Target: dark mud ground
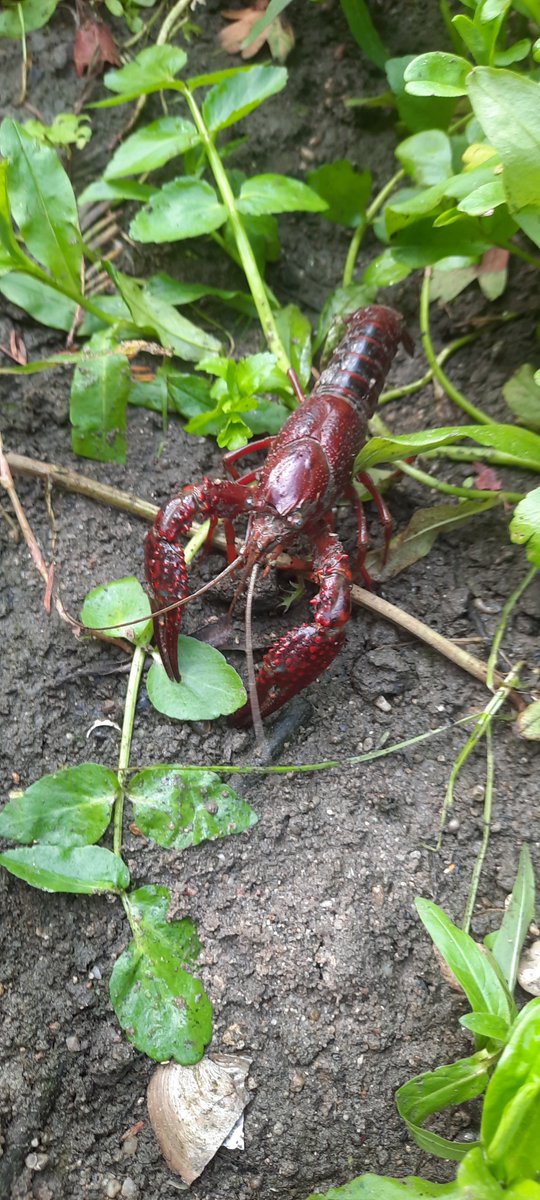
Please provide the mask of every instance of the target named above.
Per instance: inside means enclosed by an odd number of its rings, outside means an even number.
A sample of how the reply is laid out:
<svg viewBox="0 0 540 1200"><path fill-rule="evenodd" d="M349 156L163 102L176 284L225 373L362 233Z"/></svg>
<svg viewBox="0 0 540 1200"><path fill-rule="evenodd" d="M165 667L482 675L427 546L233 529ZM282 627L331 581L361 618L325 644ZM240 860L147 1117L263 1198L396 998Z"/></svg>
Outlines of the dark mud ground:
<svg viewBox="0 0 540 1200"><path fill-rule="evenodd" d="M128 833L126 852L134 883L161 882L173 889L175 913L189 912L198 921L203 943L202 977L215 1007L214 1049L250 1055L253 1098L247 1112L245 1153L221 1151L192 1190L197 1200L268 1198L295 1200L364 1171L445 1179L450 1169L414 1147L395 1111L392 1093L409 1075L469 1052L469 1037L457 1024L464 1002L444 984L412 903L417 894L433 898L459 921L481 833L482 758L472 761L458 790L457 823L437 856L423 846L434 838L449 771L464 734L452 732L374 765L310 776L270 777L245 790L261 819L249 834L180 854L150 849ZM128 936L119 903L40 894L3 873L0 879L2 910L0 1097L0 1196L14 1200L113 1196L168 1198L185 1189L162 1160L147 1119L144 1096L153 1065L123 1040L108 1000L108 975ZM115 766L120 734L111 726L89 732L97 719L121 720L126 676L101 674L122 656L101 644L78 642L43 606L43 590L22 541L15 544L2 521L2 787L7 796L16 772L25 787L45 772L91 759ZM486 702L485 690L431 651L382 622L356 611L345 651L287 721L280 758L298 763L353 754L453 721ZM290 61L290 89L252 117L245 163L253 170L297 171L347 154L359 165L371 164L379 182L391 172L391 130L385 118L343 108L342 96L378 91L381 79L351 44L338 7L306 7L297 13L298 46ZM2 427L7 448L74 467L160 502L179 484L220 468L214 444L189 439L173 421L163 450L159 418L135 409L130 416L128 467L82 463L69 452L68 376L58 373L2 383ZM383 594L451 637L492 635L503 603L524 572L524 557L508 544L507 515L498 510L437 544L429 557L383 588ZM142 575L142 523L78 497L55 493L56 575L66 607L76 614L89 587L128 574ZM495 821L474 924L478 937L498 924L525 838L535 852L538 758L503 723L497 731ZM283 219L284 252L270 279L282 301L298 300L314 317L341 272L348 239L330 226ZM251 757L251 735L233 734L223 723L183 728L158 715L142 697L131 761L217 763ZM453 376L477 403L502 416L501 384L531 353L534 319L518 320L508 340L495 332L452 363ZM61 6L51 27L30 37L29 101L49 116L70 107L82 91L71 67L72 19ZM378 5L379 24L394 54L426 49L434 44L437 4L429 27L424 7ZM430 389L386 412L395 430L459 421L458 412ZM537 592L526 593L506 639L507 663L522 658L538 668ZM195 254L158 252L151 262L185 278L235 278L205 244ZM61 339L5 304L0 339L5 344L12 326L23 334L32 358L61 348ZM217 5L196 11L203 32L189 53L194 71L216 66ZM48 556L51 536L41 485L19 480L20 496ZM97 120L93 142L74 168L77 182L95 174L116 115ZM485 305L472 291L439 317L440 345ZM408 481L393 488L392 507L399 526L432 498ZM528 271L513 269L504 307L531 309ZM19 53L12 44L1 47L3 88L16 95ZM418 281L391 294L415 328ZM413 377L420 367L398 359L393 382ZM451 1131L475 1130L475 1111L452 1120ZM145 1127L126 1146L121 1135L140 1119ZM148 269L128 246L126 269ZM278 628L282 618L273 610L266 620ZM189 613L188 630L202 618Z"/></svg>

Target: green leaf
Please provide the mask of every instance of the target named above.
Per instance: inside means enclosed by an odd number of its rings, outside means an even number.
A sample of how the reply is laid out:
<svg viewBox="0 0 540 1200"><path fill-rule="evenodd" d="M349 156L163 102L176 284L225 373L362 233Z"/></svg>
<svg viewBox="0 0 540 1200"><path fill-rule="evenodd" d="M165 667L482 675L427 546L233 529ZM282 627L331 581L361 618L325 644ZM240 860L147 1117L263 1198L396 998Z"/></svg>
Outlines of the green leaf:
<svg viewBox="0 0 540 1200"><path fill-rule="evenodd" d="M44 776L25 790L24 794L9 801L0 813L0 836L21 844L30 844L37 841L60 846L82 846L98 842L109 824L114 803L120 792L117 776L105 767L89 762Z"/></svg>
<svg viewBox="0 0 540 1200"><path fill-rule="evenodd" d="M12 270L16 266L20 268L26 264L26 258L20 249L14 233L11 216L10 204L7 192L7 181L8 163L0 161L0 272Z"/></svg>
<svg viewBox="0 0 540 1200"><path fill-rule="evenodd" d="M246 116L267 99L283 89L287 81L287 72L284 67L262 66L253 66L250 70L232 75L218 83L207 93L203 106L203 117L210 131L214 133L235 123Z"/></svg>
<svg viewBox="0 0 540 1200"><path fill-rule="evenodd" d="M125 897L134 938L115 964L110 981L111 1002L129 1040L141 1051L157 1061L173 1060L183 1065L190 1065L199 1061L212 1035L212 1009L201 982L186 970L198 958L200 946L195 927L189 919L169 921L167 915L170 899L168 888L151 885L141 888Z"/></svg>
<svg viewBox="0 0 540 1200"><path fill-rule="evenodd" d="M130 226L130 235L137 241L158 243L175 241L207 234L222 226L228 216L226 210L219 200L214 188L206 181L188 177L172 180L154 193L149 202L135 217Z"/></svg>
<svg viewBox="0 0 540 1200"><path fill-rule="evenodd" d="M337 287L328 297L324 304L320 315L314 347L315 351L319 349L328 336L333 323L353 312L357 309L371 303L376 293L376 289L363 283L352 283L345 287Z"/></svg>
<svg viewBox="0 0 540 1200"><path fill-rule="evenodd" d="M119 96L96 103L92 107L101 108L123 103L141 96L165 89L175 83L175 76L182 70L188 58L182 49L168 44L151 46L143 50L130 62L122 68L107 72L104 77L104 85Z"/></svg>
<svg viewBox="0 0 540 1200"><path fill-rule="evenodd" d="M92 894L106 891L121 892L129 886L129 872L122 859L105 848L94 845L64 848L45 844L37 844L31 847L5 851L0 856L0 864L12 874L32 886L48 892L61 892L79 894Z"/></svg>
<svg viewBox="0 0 540 1200"><path fill-rule="evenodd" d="M452 1200L458 1200L454 1184L443 1184L431 1183L423 1179L409 1176L399 1180L370 1174L365 1174L352 1180L343 1186L331 1189L323 1195L319 1193L310 1195L306 1200L426 1200L426 1198L447 1196Z"/></svg>
<svg viewBox="0 0 540 1200"><path fill-rule="evenodd" d="M0 37L20 39L22 35L22 29L27 34L41 28L47 23L57 7L59 0L21 0L20 5L15 3L9 6L5 6L0 14ZM23 19L23 24L21 24L21 15Z"/></svg>
<svg viewBox="0 0 540 1200"><path fill-rule="evenodd" d="M461 1025L472 1032L477 1036L485 1039L506 1042L510 1026L504 1019L485 1012L473 1012L459 1018Z"/></svg>
<svg viewBox="0 0 540 1200"><path fill-rule="evenodd" d="M540 1171L540 1139L538 1135L540 1127L540 997L528 1003L516 1019L510 1039L501 1056L487 1090L482 1114L481 1135L488 1162L495 1175L507 1186L522 1178L533 1177Z"/></svg>
<svg viewBox="0 0 540 1200"><path fill-rule="evenodd" d="M519 714L514 727L517 733L522 737L528 740L540 740L540 700L537 700L527 705L526 709Z"/></svg>
<svg viewBox="0 0 540 1200"><path fill-rule="evenodd" d="M514 990L521 953L528 932L528 928L535 915L535 887L533 867L528 847L525 843L521 850L517 874L508 906L506 910L500 927L491 942L490 948L506 979L510 992Z"/></svg>
<svg viewBox="0 0 540 1200"><path fill-rule="evenodd" d="M501 1018L508 1023L514 1019L515 1007L511 995L498 973L491 953L479 947L470 936L453 924L443 911L431 901L420 898L416 899L416 908L435 945L452 971L475 1012L487 1012Z"/></svg>
<svg viewBox="0 0 540 1200"><path fill-rule="evenodd" d="M457 204L458 210L473 216L484 216L506 202L502 179L498 177L471 192Z"/></svg>
<svg viewBox="0 0 540 1200"><path fill-rule="evenodd" d="M116 182L107 181L102 178L93 182L86 187L78 198L79 207L101 201L106 201L112 203L120 202L125 199L138 201L145 203L156 192L156 187L133 180L124 180Z"/></svg>
<svg viewBox="0 0 540 1200"><path fill-rule="evenodd" d="M540 1200L540 1184L530 1179L522 1180L504 1191L504 1200Z"/></svg>
<svg viewBox="0 0 540 1200"><path fill-rule="evenodd" d="M168 679L161 662L154 661L148 674L147 685L148 695L154 707L167 716L182 720L208 720L232 713L246 702L247 696L240 677L215 648L198 640L181 635L179 639L179 659L182 676L181 684Z"/></svg>
<svg viewBox="0 0 540 1200"><path fill-rule="evenodd" d="M74 453L103 462L125 462L126 452L126 413L131 375L128 358L120 354L96 354L108 341L109 335L96 334L89 344L89 352L82 355L73 375L70 400L70 418L72 426L72 446Z"/></svg>
<svg viewBox="0 0 540 1200"><path fill-rule="evenodd" d="M149 172L162 166L172 159L198 143L200 138L196 128L191 121L179 117L165 116L139 129L120 145L107 165L104 174L105 180L114 180L127 175Z"/></svg>
<svg viewBox="0 0 540 1200"><path fill-rule="evenodd" d="M0 128L0 150L8 162L7 183L11 211L27 247L37 260L49 269L55 280L70 290L80 292L80 272L82 253L76 201L70 181L55 151L30 137L21 125L7 117Z"/></svg>
<svg viewBox="0 0 540 1200"><path fill-rule="evenodd" d="M421 1074L413 1078L397 1090L395 1098L398 1111L418 1145L422 1148L441 1157L460 1161L470 1149L470 1144L451 1141L424 1129L423 1125L429 1115L453 1105L462 1103L481 1095L486 1088L489 1078L488 1069L491 1059L487 1051L481 1050L475 1055Z"/></svg>
<svg viewBox="0 0 540 1200"><path fill-rule="evenodd" d="M540 471L540 437L532 432L509 425L495 424L489 425L444 427L406 435L372 439L362 448L355 462L355 473L368 470L370 466L420 454L467 437L482 445L490 446L506 454L515 456L525 469ZM523 537L515 540L527 540Z"/></svg>
<svg viewBox="0 0 540 1200"><path fill-rule="evenodd" d="M109 265L109 272L128 308L135 326L142 331L153 333L165 348L173 350L175 354L187 361L198 361L206 355L219 352L222 346L216 339L178 313L174 307L143 289L130 278Z"/></svg>
<svg viewBox="0 0 540 1200"><path fill-rule="evenodd" d="M144 769L133 778L128 787L128 795L133 806L135 823L142 833L158 844L167 848L182 849L202 842L243 832L255 824L258 818L253 809L228 786L221 783L219 776L212 772L188 770L171 766L158 766Z"/></svg>
<svg viewBox="0 0 540 1200"><path fill-rule="evenodd" d="M380 255L371 262L365 270L362 277L362 284L365 288L377 290L384 287L388 287L400 282L410 274L410 268L405 264L397 260L394 256L392 250L388 248Z"/></svg>
<svg viewBox="0 0 540 1200"><path fill-rule="evenodd" d="M235 309L249 316L255 316L256 312L251 296L242 290L217 288L207 284L187 283L175 279L163 272L150 277L147 281L145 290L147 295L155 296L174 306L181 306L193 303L203 298L210 297L215 297Z"/></svg>
<svg viewBox="0 0 540 1200"><path fill-rule="evenodd" d="M528 560L540 568L540 488L535 488L516 507L510 526L510 539L515 543L526 546L526 553Z"/></svg>
<svg viewBox="0 0 540 1200"><path fill-rule="evenodd" d="M7 299L24 310L37 321L49 327L69 332L73 324L77 310L76 304L45 283L23 272L12 271L0 276L0 290Z"/></svg>
<svg viewBox="0 0 540 1200"><path fill-rule="evenodd" d="M368 7L364 0L341 0L341 6L352 34L357 43L371 61L381 68L384 68L385 62L388 57L387 51L372 21Z"/></svg>
<svg viewBox="0 0 540 1200"><path fill-rule="evenodd" d="M507 1194L503 1191L491 1172L486 1161L483 1148L479 1146L472 1148L465 1157L458 1170L457 1181L456 1200L507 1200Z"/></svg>
<svg viewBox="0 0 540 1200"><path fill-rule="evenodd" d="M138 645L145 645L150 641L153 631L150 603L147 596L138 580L132 575L89 590L80 613L83 625L89 628L113 627L104 629L107 637L123 637ZM145 622L133 625L132 623L145 617L149 619Z"/></svg>
<svg viewBox="0 0 540 1200"><path fill-rule="evenodd" d="M248 178L242 186L237 201L238 210L249 215L262 215L268 213L277 213L299 211L323 212L327 209L326 201L322 198L306 184L296 179L278 174L267 174Z"/></svg>
<svg viewBox="0 0 540 1200"><path fill-rule="evenodd" d="M291 304L275 312L275 320L281 340L289 360L303 387L307 388L310 382L312 357L311 350L312 332L310 322L297 306Z"/></svg>
<svg viewBox="0 0 540 1200"><path fill-rule="evenodd" d="M396 150L396 156L402 165L415 182L422 186L429 187L449 178L452 173L452 149L450 140L447 134L438 129L431 129L414 134L400 143Z"/></svg>
<svg viewBox="0 0 540 1200"><path fill-rule="evenodd" d="M488 67L477 67L468 77L468 90L471 103L489 141L497 150L504 165L503 182L510 208L518 210L529 205L540 205L540 84L532 79L521 76L514 72Z"/></svg>
<svg viewBox="0 0 540 1200"><path fill-rule="evenodd" d="M458 503L446 503L434 505L429 508L416 510L405 528L396 538L392 539L388 559L381 568L379 551L370 552L367 557L366 564L368 571L377 582L392 578L429 553L438 536L444 535L480 514L501 503L495 492L492 498L486 497L476 500L468 500Z"/></svg>
<svg viewBox="0 0 540 1200"><path fill-rule="evenodd" d="M410 131L416 132L438 128L446 130L450 123L455 107L456 102L454 98L443 98L408 94L404 77L407 67L414 59L413 54L386 60L385 69L389 84L393 92L400 119Z"/></svg>
<svg viewBox="0 0 540 1200"><path fill-rule="evenodd" d="M443 52L429 52L414 58L405 69L404 77L407 91L411 94L421 96L455 97L467 94L466 80L471 70L470 63L459 56Z"/></svg>
<svg viewBox="0 0 540 1200"><path fill-rule="evenodd" d="M527 363L519 367L502 388L504 398L512 412L529 428L540 433L540 386L535 377L535 369L531 364Z"/></svg>
<svg viewBox="0 0 540 1200"><path fill-rule="evenodd" d="M354 229L364 220L366 207L371 193L372 179L370 171L356 172L349 161L345 159L324 165L309 173L307 178L310 185L327 204L323 217L328 221Z"/></svg>
<svg viewBox="0 0 540 1200"><path fill-rule="evenodd" d="M407 228L400 229L392 240L392 247L395 258L406 263L411 267L423 267L450 257L463 256L473 260L492 248L495 239L491 236L487 227L480 224L479 219L460 214L456 211L456 215L451 224L436 228L430 220L418 220ZM509 236L515 231L513 224Z"/></svg>

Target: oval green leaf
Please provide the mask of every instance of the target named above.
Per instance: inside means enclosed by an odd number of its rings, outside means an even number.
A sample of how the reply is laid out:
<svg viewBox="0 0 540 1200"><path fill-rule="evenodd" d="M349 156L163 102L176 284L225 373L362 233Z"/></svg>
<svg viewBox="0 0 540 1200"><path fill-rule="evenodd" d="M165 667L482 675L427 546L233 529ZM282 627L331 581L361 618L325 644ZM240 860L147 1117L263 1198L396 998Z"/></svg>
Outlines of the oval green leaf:
<svg viewBox="0 0 540 1200"><path fill-rule="evenodd" d="M186 970L198 957L200 946L195 927L189 919L170 921L166 918L171 897L168 889L152 885L137 890L126 897L134 938L114 966L110 981L110 996L116 1014L130 1041L141 1051L157 1061L173 1060L183 1065L190 1065L199 1061L212 1035L212 1008L200 981Z"/></svg>
<svg viewBox="0 0 540 1200"><path fill-rule="evenodd" d="M520 1013L514 1025L510 1039L501 1056L487 1090L482 1114L481 1135L489 1165L503 1184L508 1185L522 1178L533 1178L540 1170L540 1140L538 1136L540 1125L540 997L528 1003Z"/></svg>
<svg viewBox="0 0 540 1200"><path fill-rule="evenodd" d="M214 188L207 181L184 177L170 181L153 194L149 202L135 217L130 226L130 234L137 241L145 243L162 243L200 236L218 229L226 220L226 209L220 202Z"/></svg>
<svg viewBox="0 0 540 1200"><path fill-rule="evenodd" d="M415 903L419 916L440 953L458 980L474 1012L487 1012L501 1018L508 1024L515 1017L515 1004L490 952L479 947L471 937L456 926L435 903L418 897Z"/></svg>
<svg viewBox="0 0 540 1200"><path fill-rule="evenodd" d="M438 184L449 178L452 172L452 149L450 140L447 134L438 129L420 131L399 143L396 150L396 156L404 168L416 183L424 187L430 187Z"/></svg>
<svg viewBox="0 0 540 1200"><path fill-rule="evenodd" d="M138 580L133 575L92 589L86 596L81 613L81 620L86 627L102 629L106 636L126 638L138 645L147 644L151 639L153 630L150 603L147 596ZM148 617L146 622L134 626L133 622Z"/></svg>
<svg viewBox="0 0 540 1200"><path fill-rule="evenodd" d="M60 846L80 846L96 843L108 827L114 803L120 791L116 774L104 767L90 762L44 776L26 790L23 795L10 800L0 813L0 836L17 843L28 844L37 841Z"/></svg>
<svg viewBox="0 0 540 1200"><path fill-rule="evenodd" d="M526 546L526 553L528 560L540 568L540 487L531 491L517 506L510 525L510 537L513 542Z"/></svg>
<svg viewBox="0 0 540 1200"><path fill-rule="evenodd" d="M208 92L203 105L203 116L208 127L214 133L231 125L245 117L268 98L283 90L287 81L287 72L284 67L262 66L254 66L248 71L243 71L223 79Z"/></svg>
<svg viewBox="0 0 540 1200"><path fill-rule="evenodd" d="M327 204L324 214L325 220L352 228L357 227L365 217L365 212L371 191L372 179L370 171L356 172L349 160L338 160L330 164L325 164L310 173L307 178L310 185Z"/></svg>
<svg viewBox="0 0 540 1200"><path fill-rule="evenodd" d="M514 727L517 733L522 737L529 740L540 740L540 700L536 700L528 705L525 710L520 713L515 723Z"/></svg>
<svg viewBox="0 0 540 1200"><path fill-rule="evenodd" d="M103 462L126 462L126 448L127 407L131 376L129 362L126 356L115 353L109 334L97 333L88 345L88 352L83 352L73 374L70 398L70 412L72 449L77 455ZM101 355L99 350L107 350Z"/></svg>
<svg viewBox="0 0 540 1200"><path fill-rule="evenodd" d="M527 206L540 204L540 83L511 71L488 67L477 67L468 77L468 93L475 113L490 143L497 149L504 166L503 183L511 208L518 210Z"/></svg>
<svg viewBox="0 0 540 1200"><path fill-rule="evenodd" d="M482 1094L487 1085L489 1077L488 1068L490 1057L483 1049L475 1055L421 1074L411 1079L398 1089L395 1098L398 1111L419 1146L424 1149L441 1157L460 1161L470 1149L472 1143L451 1141L422 1127L428 1116L449 1106L465 1102Z"/></svg>
<svg viewBox="0 0 540 1200"><path fill-rule="evenodd" d="M12 874L32 886L45 891L81 894L92 894L102 892L117 892L125 890L129 884L129 873L126 865L121 858L105 848L93 845L89 846L63 848L45 844L37 844L32 847L5 851L0 856L0 864Z"/></svg>
<svg viewBox="0 0 540 1200"><path fill-rule="evenodd" d="M525 426L540 433L540 381L539 374L530 363L525 363L513 374L503 386L502 391L506 402L511 410Z"/></svg>
<svg viewBox="0 0 540 1200"><path fill-rule="evenodd" d="M470 438L482 445L490 446L515 459L515 465L530 470L540 472L540 436L527 430L504 424L443 427L400 436L372 438L362 449L355 462L355 472L367 470L372 466L417 454L466 438ZM537 488L530 496L536 495Z"/></svg>
<svg viewBox="0 0 540 1200"><path fill-rule="evenodd" d="M182 681L177 684L168 679L161 662L155 661L150 668L147 681L148 695L154 707L164 715L180 720L207 720L232 713L246 702L247 696L239 675L226 661L222 654L213 647L196 639L181 635L179 639L179 659Z"/></svg>
<svg viewBox="0 0 540 1200"><path fill-rule="evenodd" d="M242 186L236 204L242 213L254 215L300 211L324 212L328 206L325 200L306 184L296 179L278 174L267 174L250 177Z"/></svg>
<svg viewBox="0 0 540 1200"><path fill-rule="evenodd" d="M179 48L168 44L155 45L143 50L130 62L122 68L107 72L104 77L105 86L119 95L97 103L91 107L108 107L134 99L140 96L164 89L176 83L175 77L183 68L187 60L185 52Z"/></svg>
<svg viewBox="0 0 540 1200"><path fill-rule="evenodd" d="M0 14L0 37L21 39L23 31L27 34L43 27L48 21L57 7L59 0L22 0L21 4L2 5L3 10Z"/></svg>
<svg viewBox="0 0 540 1200"><path fill-rule="evenodd" d="M455 97L467 94L466 80L471 70L471 65L467 60L453 54L442 52L429 52L416 57L405 69L404 76L407 92L413 95L424 96Z"/></svg>
<svg viewBox="0 0 540 1200"><path fill-rule="evenodd" d="M195 126L189 120L178 117L167 116L161 118L138 130L120 144L106 168L104 174L105 180L115 180L128 175L155 170L198 143L200 139Z"/></svg>
<svg viewBox="0 0 540 1200"><path fill-rule="evenodd" d="M258 818L254 810L227 785L223 784L215 773L206 771L197 772L175 767L159 766L145 769L135 776L129 785L128 794L134 810L135 823L141 832L165 848L183 849L202 842L243 832L255 824Z"/></svg>

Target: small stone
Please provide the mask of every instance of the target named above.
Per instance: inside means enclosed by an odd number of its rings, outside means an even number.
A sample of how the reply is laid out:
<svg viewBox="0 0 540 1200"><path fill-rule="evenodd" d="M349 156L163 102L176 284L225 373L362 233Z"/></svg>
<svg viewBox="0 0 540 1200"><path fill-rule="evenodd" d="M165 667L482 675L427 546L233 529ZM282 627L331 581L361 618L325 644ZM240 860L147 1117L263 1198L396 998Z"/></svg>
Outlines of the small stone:
<svg viewBox="0 0 540 1200"><path fill-rule="evenodd" d="M122 1185L117 1179L111 1178L105 1181L104 1193L108 1200L113 1200L121 1193Z"/></svg>
<svg viewBox="0 0 540 1200"><path fill-rule="evenodd" d="M29 1170L39 1172L45 1167L49 1160L49 1156L46 1154L33 1152L26 1156L25 1162L26 1166Z"/></svg>
<svg viewBox="0 0 540 1200"><path fill-rule="evenodd" d="M460 820L456 817L452 817L448 822L446 827L448 832L453 833L457 832L460 827Z"/></svg>
<svg viewBox="0 0 540 1200"><path fill-rule="evenodd" d="M122 1154L127 1157L132 1157L137 1153L138 1145L138 1138L133 1136L126 1139L123 1144L122 1149Z"/></svg>
<svg viewBox="0 0 540 1200"><path fill-rule="evenodd" d="M290 1090L297 1093L302 1091L305 1085L305 1077L299 1072L294 1072L291 1078L290 1085Z"/></svg>
<svg viewBox="0 0 540 1200"><path fill-rule="evenodd" d="M388 713L392 711L392 706L385 697L382 695L375 700L375 705L381 712Z"/></svg>
<svg viewBox="0 0 540 1200"><path fill-rule="evenodd" d="M245 1047L245 1043L240 1026L237 1024L233 1024L224 1031L222 1040L226 1046L240 1050Z"/></svg>
<svg viewBox="0 0 540 1200"><path fill-rule="evenodd" d="M128 1200L132 1200L137 1194L137 1186L134 1180L129 1176L124 1179L120 1195Z"/></svg>
<svg viewBox="0 0 540 1200"><path fill-rule="evenodd" d="M372 750L374 745L374 741L373 737L369 736L364 741L362 747L363 752L367 753Z"/></svg>
<svg viewBox="0 0 540 1200"><path fill-rule="evenodd" d="M70 1053L78 1053L81 1049L81 1045L79 1040L76 1035L71 1035L66 1038L66 1047Z"/></svg>

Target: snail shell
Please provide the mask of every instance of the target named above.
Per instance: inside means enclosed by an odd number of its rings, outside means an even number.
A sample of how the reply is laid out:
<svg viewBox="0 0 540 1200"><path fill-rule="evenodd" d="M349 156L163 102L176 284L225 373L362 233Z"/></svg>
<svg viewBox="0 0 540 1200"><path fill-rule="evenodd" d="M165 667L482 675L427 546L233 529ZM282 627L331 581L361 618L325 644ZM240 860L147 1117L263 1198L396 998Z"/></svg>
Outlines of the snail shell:
<svg viewBox="0 0 540 1200"><path fill-rule="evenodd" d="M172 1063L159 1066L151 1077L147 1094L147 1101L150 1121L164 1157L170 1168L190 1184L198 1177L234 1128L250 1098L245 1082L252 1061L242 1056L216 1054L211 1057L206 1057L193 1067L185 1067Z"/></svg>

